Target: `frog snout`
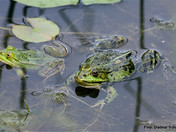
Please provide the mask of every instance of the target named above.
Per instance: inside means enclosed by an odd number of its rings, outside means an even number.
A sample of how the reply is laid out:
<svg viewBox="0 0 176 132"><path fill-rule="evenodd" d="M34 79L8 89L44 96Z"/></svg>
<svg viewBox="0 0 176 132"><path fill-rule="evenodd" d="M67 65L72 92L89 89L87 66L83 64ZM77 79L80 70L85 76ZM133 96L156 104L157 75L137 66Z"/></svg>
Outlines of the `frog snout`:
<svg viewBox="0 0 176 132"><path fill-rule="evenodd" d="M83 79L83 77L78 75L74 77L76 78L74 79L78 80Z"/></svg>
<svg viewBox="0 0 176 132"><path fill-rule="evenodd" d="M79 80L80 80L80 73L78 73L80 72L76 73L75 77L74 77L76 81Z"/></svg>
<svg viewBox="0 0 176 132"><path fill-rule="evenodd" d="M80 77L76 76L75 77L75 82L79 84L82 82Z"/></svg>

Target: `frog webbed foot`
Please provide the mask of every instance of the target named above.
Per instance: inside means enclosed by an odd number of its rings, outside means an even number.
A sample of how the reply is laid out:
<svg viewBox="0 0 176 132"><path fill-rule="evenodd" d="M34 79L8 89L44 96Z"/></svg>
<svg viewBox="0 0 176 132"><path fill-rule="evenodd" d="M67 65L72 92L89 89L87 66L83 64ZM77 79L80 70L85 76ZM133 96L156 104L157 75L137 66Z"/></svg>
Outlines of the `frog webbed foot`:
<svg viewBox="0 0 176 132"><path fill-rule="evenodd" d="M66 48L61 45L60 47L56 47L47 45L43 45L41 48L41 50L48 54L49 55L55 57L65 57L67 54L67 50L65 49Z"/></svg>
<svg viewBox="0 0 176 132"><path fill-rule="evenodd" d="M30 76L26 74L26 70L24 69L14 69L16 70L16 74L22 78L28 78Z"/></svg>
<svg viewBox="0 0 176 132"><path fill-rule="evenodd" d="M100 106L100 110L103 110L101 109L105 106L104 105L109 103L113 101L118 95L115 89L113 88L115 87L109 86L107 88L107 94L106 98L98 101L98 102L91 106L91 107L95 108L94 107Z"/></svg>
<svg viewBox="0 0 176 132"><path fill-rule="evenodd" d="M105 104L105 99L101 99L103 100L99 100L99 101L90 107L94 108L100 106L100 109L101 111Z"/></svg>
<svg viewBox="0 0 176 132"><path fill-rule="evenodd" d="M57 103L65 103L67 99L68 95L67 87L63 85L58 85L60 86L55 87L57 86L46 86L41 90L43 91L33 91L31 94L34 96L46 95L50 97L51 101Z"/></svg>
<svg viewBox="0 0 176 132"><path fill-rule="evenodd" d="M173 66L167 61L164 61L163 64L163 75L166 79L167 81L172 79L169 79L173 77L170 77L176 75L176 71L175 71ZM171 72L171 74L168 73Z"/></svg>
<svg viewBox="0 0 176 132"><path fill-rule="evenodd" d="M45 80L44 78L43 83L50 77L58 73L59 71L62 75L65 68L64 59L59 58L57 59L52 61L47 64L46 65L43 69L39 70L39 75L43 77L45 77Z"/></svg>

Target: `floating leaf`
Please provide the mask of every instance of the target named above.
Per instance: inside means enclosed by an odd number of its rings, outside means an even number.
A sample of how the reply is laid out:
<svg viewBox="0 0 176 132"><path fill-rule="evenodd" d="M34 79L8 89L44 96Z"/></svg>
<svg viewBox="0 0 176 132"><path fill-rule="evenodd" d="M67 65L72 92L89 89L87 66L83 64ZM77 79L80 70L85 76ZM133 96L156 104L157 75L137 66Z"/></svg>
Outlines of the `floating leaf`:
<svg viewBox="0 0 176 132"><path fill-rule="evenodd" d="M20 39L21 39L28 42L35 42L35 43L48 41L52 40L55 36L59 34L59 28L56 24L51 21L47 20L43 18L26 18L26 20L30 25L31 26L19 25L13 25L12 28L12 33L17 37Z"/></svg>
<svg viewBox="0 0 176 132"><path fill-rule="evenodd" d="M97 4L113 4L114 3L122 1L120 0L82 0L82 2L84 5Z"/></svg>
<svg viewBox="0 0 176 132"><path fill-rule="evenodd" d="M37 7L44 8L48 8L60 6L71 5L77 5L79 1L80 0L13 0L15 1L25 5Z"/></svg>
<svg viewBox="0 0 176 132"><path fill-rule="evenodd" d="M79 1L80 0L13 0L15 1L25 5L37 7L44 8L48 8L60 6L73 5L77 5ZM82 3L86 5L95 4L110 4L122 1L120 0L82 0Z"/></svg>

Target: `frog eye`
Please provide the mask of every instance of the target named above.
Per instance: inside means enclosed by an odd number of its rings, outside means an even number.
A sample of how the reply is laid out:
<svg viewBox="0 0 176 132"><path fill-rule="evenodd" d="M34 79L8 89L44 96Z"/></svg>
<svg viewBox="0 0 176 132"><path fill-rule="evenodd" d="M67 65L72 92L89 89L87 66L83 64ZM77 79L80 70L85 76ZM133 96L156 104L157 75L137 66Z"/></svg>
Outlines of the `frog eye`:
<svg viewBox="0 0 176 132"><path fill-rule="evenodd" d="M97 77L99 73L98 74L98 70L94 69L92 71L92 75L95 77Z"/></svg>
<svg viewBox="0 0 176 132"><path fill-rule="evenodd" d="M9 59L13 57L13 54L8 52L6 54L6 58Z"/></svg>

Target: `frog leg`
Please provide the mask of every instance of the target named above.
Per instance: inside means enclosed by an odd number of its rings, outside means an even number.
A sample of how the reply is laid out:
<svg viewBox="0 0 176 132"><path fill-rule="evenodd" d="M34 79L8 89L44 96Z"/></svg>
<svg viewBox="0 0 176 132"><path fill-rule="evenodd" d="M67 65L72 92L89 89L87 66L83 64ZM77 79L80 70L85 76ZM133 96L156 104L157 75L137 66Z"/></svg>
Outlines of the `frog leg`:
<svg viewBox="0 0 176 132"><path fill-rule="evenodd" d="M26 69L24 68L20 68L22 69L17 68L16 70L15 68L16 74L22 78L27 78L29 75L26 74Z"/></svg>
<svg viewBox="0 0 176 132"><path fill-rule="evenodd" d="M43 80L43 83L50 77L58 73L59 71L62 75L65 68L64 59L59 59L61 58L54 60L48 63L43 69L39 70L39 75L41 75L41 76L46 78Z"/></svg>
<svg viewBox="0 0 176 132"><path fill-rule="evenodd" d="M50 56L57 57L65 57L67 55L67 51L65 47L61 45L56 47L48 45L43 45L41 48L41 50L50 55Z"/></svg>
<svg viewBox="0 0 176 132"><path fill-rule="evenodd" d="M162 61L163 69L163 74L167 81L168 80L169 80L168 74L168 70L170 70L172 74L173 73L175 76L176 74L176 70L175 72L174 68L169 62L167 58L166 58Z"/></svg>
<svg viewBox="0 0 176 132"><path fill-rule="evenodd" d="M108 86L107 89L107 95L105 99L100 100L92 106L90 107L95 107L100 106L100 110L103 110L101 109L105 106L104 105L109 103L113 101L118 95L116 91L113 86Z"/></svg>
<svg viewBox="0 0 176 132"><path fill-rule="evenodd" d="M42 51L50 55L50 56L57 57L65 57L66 55L71 53L71 49L69 45L59 40L56 41L54 37L51 42L52 42L53 45L55 45L55 46L45 45L44 44L41 48Z"/></svg>
<svg viewBox="0 0 176 132"><path fill-rule="evenodd" d="M21 69L14 69L16 70L16 74L21 77L25 77L25 74L23 70Z"/></svg>
<svg viewBox="0 0 176 132"><path fill-rule="evenodd" d="M71 49L70 45L62 41L60 40L62 39L57 39L56 41L54 37L51 42L53 43L51 44L53 44L59 48L60 51L62 47L62 50L65 50L65 57L68 53L69 54L72 52Z"/></svg>

